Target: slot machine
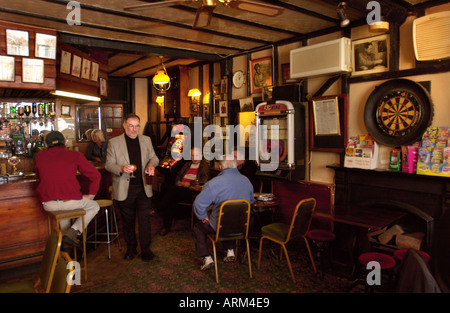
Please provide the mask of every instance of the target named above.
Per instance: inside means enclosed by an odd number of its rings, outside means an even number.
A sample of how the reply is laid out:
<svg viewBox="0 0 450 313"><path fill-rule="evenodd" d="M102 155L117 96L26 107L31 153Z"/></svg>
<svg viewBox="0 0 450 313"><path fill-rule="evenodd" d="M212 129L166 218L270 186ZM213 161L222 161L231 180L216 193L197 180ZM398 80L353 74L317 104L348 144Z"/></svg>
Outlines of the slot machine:
<svg viewBox="0 0 450 313"><path fill-rule="evenodd" d="M168 141L164 157L160 161L158 168L159 171L165 174L171 173L175 176L180 167L181 168L180 164L183 163L181 157L185 143L187 137L183 131L186 125L181 124L177 124L172 127L173 133L176 133L176 135L170 138Z"/></svg>
<svg viewBox="0 0 450 313"><path fill-rule="evenodd" d="M264 102L257 105L255 109L256 143L256 158L258 165L258 170L257 174L264 177L285 179L290 180L301 180L305 179L305 166L306 147L305 124L305 108L302 103L280 100L270 102ZM270 159L278 149L278 160L274 161Z"/></svg>

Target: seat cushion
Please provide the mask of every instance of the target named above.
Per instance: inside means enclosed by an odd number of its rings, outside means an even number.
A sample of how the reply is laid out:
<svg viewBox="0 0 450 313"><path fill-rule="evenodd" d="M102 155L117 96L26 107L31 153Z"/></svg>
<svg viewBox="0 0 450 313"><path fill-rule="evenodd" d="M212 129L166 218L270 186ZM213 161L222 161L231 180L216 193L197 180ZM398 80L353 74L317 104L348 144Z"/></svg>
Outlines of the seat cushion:
<svg viewBox="0 0 450 313"><path fill-rule="evenodd" d="M36 293L36 291L34 287L33 282L29 281L19 281L15 282L12 282L8 283L0 284L0 293Z"/></svg>
<svg viewBox="0 0 450 313"><path fill-rule="evenodd" d="M327 241L331 241L335 240L336 236L334 233L326 230L318 229L313 229L315 230L311 230L307 233L307 237L311 239L312 240L319 241L323 241L323 242Z"/></svg>
<svg viewBox="0 0 450 313"><path fill-rule="evenodd" d="M273 223L262 227L261 232L263 236L269 237L274 239L278 241L284 242L286 239L289 229L289 225L282 223Z"/></svg>
<svg viewBox="0 0 450 313"><path fill-rule="evenodd" d="M406 249L401 249L394 251L394 257L399 260L402 261L404 258L408 249L404 248ZM426 262L429 262L430 260L430 255L423 251L418 250L414 250L418 253L424 258Z"/></svg>
<svg viewBox="0 0 450 313"><path fill-rule="evenodd" d="M393 268L396 264L395 259L392 257L388 255L381 253L373 252L369 252L367 253L361 254L358 259L359 263L365 267L370 261L375 261L379 263L381 269L386 269Z"/></svg>
<svg viewBox="0 0 450 313"><path fill-rule="evenodd" d="M108 207L112 206L113 204L113 200L107 199L98 199L100 200L95 200L99 205L101 208Z"/></svg>

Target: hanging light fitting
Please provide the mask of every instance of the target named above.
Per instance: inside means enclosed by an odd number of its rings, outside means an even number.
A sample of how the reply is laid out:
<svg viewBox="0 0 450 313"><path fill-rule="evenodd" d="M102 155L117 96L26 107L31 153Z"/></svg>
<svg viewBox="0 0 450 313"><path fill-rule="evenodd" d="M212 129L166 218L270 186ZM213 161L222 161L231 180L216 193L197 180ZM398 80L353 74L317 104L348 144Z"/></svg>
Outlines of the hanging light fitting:
<svg viewBox="0 0 450 313"><path fill-rule="evenodd" d="M163 92L167 91L170 87L170 78L167 73L167 71L162 60L163 56L160 56L160 61L163 68L163 70L158 70L157 72L153 78L152 83L153 81L153 85L158 92Z"/></svg>

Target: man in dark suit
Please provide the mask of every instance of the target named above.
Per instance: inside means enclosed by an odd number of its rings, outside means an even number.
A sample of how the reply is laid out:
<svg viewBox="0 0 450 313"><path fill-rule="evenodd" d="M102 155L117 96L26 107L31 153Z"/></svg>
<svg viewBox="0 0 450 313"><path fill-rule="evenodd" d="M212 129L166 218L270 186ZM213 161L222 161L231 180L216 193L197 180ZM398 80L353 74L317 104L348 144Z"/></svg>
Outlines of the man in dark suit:
<svg viewBox="0 0 450 313"><path fill-rule="evenodd" d="M159 160L155 153L150 137L139 134L140 122L140 118L134 114L130 114L125 117L123 125L125 133L110 140L107 151L107 158L105 167L112 175L113 198L117 200L118 204L124 231L124 235L127 246L127 251L125 255L125 259L132 260L137 254L137 243L135 227L136 214L137 214L139 231L139 242L141 250L141 256L142 260L147 261L152 260L154 256L150 249L151 237L151 230L149 214L151 208L152 186L146 184L145 174L154 175L155 166L159 165Z"/></svg>

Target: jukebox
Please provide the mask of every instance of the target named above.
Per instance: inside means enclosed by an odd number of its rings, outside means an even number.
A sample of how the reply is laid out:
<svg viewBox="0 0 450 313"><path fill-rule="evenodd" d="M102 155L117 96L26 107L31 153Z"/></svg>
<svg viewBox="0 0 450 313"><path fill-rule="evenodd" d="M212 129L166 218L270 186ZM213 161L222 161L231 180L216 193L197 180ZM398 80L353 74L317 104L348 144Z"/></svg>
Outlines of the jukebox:
<svg viewBox="0 0 450 313"><path fill-rule="evenodd" d="M273 102L265 102L258 104L255 110L256 142L256 158L258 165L258 175L262 176L292 180L301 180L305 179L305 153L306 148L305 133L305 109L303 104L295 102L278 100Z"/></svg>

